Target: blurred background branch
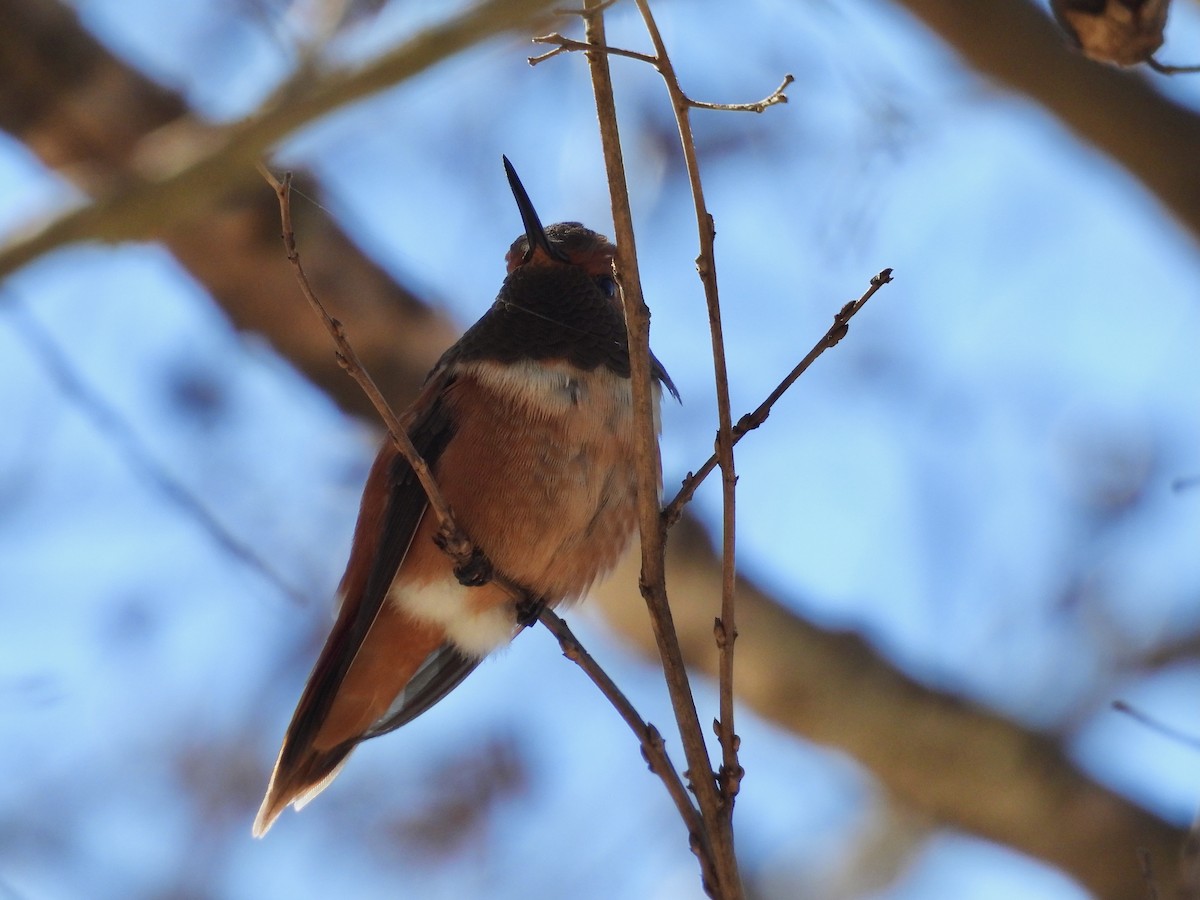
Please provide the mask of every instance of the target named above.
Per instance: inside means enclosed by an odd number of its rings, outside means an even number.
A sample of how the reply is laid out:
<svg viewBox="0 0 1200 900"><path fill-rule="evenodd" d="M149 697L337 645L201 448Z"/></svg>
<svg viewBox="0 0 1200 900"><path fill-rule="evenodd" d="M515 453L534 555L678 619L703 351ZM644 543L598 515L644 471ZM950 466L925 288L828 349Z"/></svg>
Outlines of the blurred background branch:
<svg viewBox="0 0 1200 900"><path fill-rule="evenodd" d="M919 19L979 73L1040 105L1080 138L1127 169L1200 241L1200 182L1196 177L1196 149L1200 144L1200 116L1156 91L1145 70L1121 70L1096 63L1071 50L1050 18L1029 0L979 0L966 5L952 0L891 0Z"/></svg>
<svg viewBox="0 0 1200 900"><path fill-rule="evenodd" d="M182 99L112 55L60 3L0 1L0 126L97 204L69 214L79 224L36 248L8 256L6 272L69 240L136 236L161 242L208 292L236 329L265 337L278 353L345 411L373 422L366 402L333 360L325 333L309 316L289 314L295 284L280 251L274 196L255 182L252 160L296 126L528 18L545 3L487 4L455 21L470 22L389 68L386 75L348 88L348 75L326 85L308 69L303 84L284 91L251 127L201 124ZM738 582L740 647L737 664L738 696L760 715L799 736L846 751L868 767L892 795L939 823L978 834L1058 865L1099 897L1125 898L1146 892L1132 849L1147 848L1167 896L1185 833L1103 787L1066 756L1056 738L916 682L856 634L818 627L742 576ZM1142 74L1105 69L1069 51L1045 14L1025 0L897 0L983 76L1034 101L1080 138L1126 168L1190 233L1200 239L1200 180L1195 176L1200 116L1162 95ZM316 202L296 205L296 220L310 276L334 315L346 322L363 363L395 405L404 404L458 329L447 314L370 259ZM699 521L686 515L671 537L668 562L675 616L690 666L713 673L712 620L720 591L720 565ZM626 567L597 593L609 622L636 647L649 646L634 574ZM195 178L147 181L147 160L171 160L175 140L184 140ZM1195 659L1196 641L1182 636L1167 646L1172 659ZM298 184L320 199L320 183L300 173Z"/></svg>

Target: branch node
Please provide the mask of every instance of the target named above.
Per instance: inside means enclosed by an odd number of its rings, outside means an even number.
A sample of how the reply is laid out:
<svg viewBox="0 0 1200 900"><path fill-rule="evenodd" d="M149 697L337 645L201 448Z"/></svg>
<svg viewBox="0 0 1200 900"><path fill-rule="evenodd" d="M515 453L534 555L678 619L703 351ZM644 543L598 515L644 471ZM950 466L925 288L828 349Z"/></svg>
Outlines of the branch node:
<svg viewBox="0 0 1200 900"><path fill-rule="evenodd" d="M602 0L594 6L586 9L580 8L555 8L551 11L556 15L563 16L585 17L599 13L613 6L619 0Z"/></svg>
<svg viewBox="0 0 1200 900"><path fill-rule="evenodd" d="M714 619L714 638L718 649L723 649L736 638L737 634L736 629L731 634L728 632L722 619L718 617Z"/></svg>
<svg viewBox="0 0 1200 900"><path fill-rule="evenodd" d="M740 765L733 766L722 766L719 776L719 781L722 789L722 793L731 808L740 790L740 786L745 774L744 768ZM740 739L734 742L740 747Z"/></svg>
<svg viewBox="0 0 1200 900"><path fill-rule="evenodd" d="M750 431L758 428L769 417L769 411L764 411L760 417L753 412L744 414L735 425L731 431L735 442L743 436Z"/></svg>

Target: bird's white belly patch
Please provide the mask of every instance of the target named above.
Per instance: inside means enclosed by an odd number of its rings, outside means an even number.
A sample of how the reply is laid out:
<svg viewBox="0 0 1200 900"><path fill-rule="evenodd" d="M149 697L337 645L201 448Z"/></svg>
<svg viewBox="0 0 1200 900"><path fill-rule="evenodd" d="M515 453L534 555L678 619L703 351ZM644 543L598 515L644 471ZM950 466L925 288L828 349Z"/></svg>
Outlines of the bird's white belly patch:
<svg viewBox="0 0 1200 900"><path fill-rule="evenodd" d="M454 577L422 584L402 584L393 586L388 598L401 609L417 619L438 624L445 629L448 639L455 643L464 653L481 657L510 642L516 629L513 607L508 604L482 609L470 603L470 592L476 589L461 585Z"/></svg>

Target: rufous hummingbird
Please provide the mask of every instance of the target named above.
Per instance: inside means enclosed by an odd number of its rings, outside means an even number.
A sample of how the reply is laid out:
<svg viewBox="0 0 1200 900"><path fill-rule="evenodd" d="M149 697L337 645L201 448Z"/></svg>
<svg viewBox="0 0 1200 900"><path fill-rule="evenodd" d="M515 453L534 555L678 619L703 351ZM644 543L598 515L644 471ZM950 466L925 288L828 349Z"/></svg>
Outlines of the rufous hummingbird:
<svg viewBox="0 0 1200 900"><path fill-rule="evenodd" d="M526 231L507 251L507 275L491 308L440 359L401 421L453 511L456 524L502 576L536 601L551 604L580 597L597 577L612 567L628 545L636 522L636 486L629 355L626 328L613 271L614 247L606 238L572 221L544 228L507 157L503 162ZM452 560L434 543L439 524L411 467L389 440L378 455L366 482L347 567L339 589L340 609L291 720L252 833L261 837L287 805L303 806L330 784L357 744L405 725L446 696L492 651L508 643L522 627L511 592L496 582L467 587L456 576ZM678 400L677 391L659 361L651 355L656 413L662 385Z"/></svg>

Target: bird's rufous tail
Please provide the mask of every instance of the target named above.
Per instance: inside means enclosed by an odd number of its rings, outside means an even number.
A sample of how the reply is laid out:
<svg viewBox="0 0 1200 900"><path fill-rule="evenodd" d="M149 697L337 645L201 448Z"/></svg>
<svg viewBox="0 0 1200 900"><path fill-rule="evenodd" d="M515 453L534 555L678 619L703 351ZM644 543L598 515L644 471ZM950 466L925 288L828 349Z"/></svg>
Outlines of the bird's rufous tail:
<svg viewBox="0 0 1200 900"><path fill-rule="evenodd" d="M441 627L416 620L385 602L368 630L348 669L339 672L336 661L343 657L345 637L337 625L329 637L314 668L286 734L265 797L253 826L253 834L260 838L289 804L300 808L327 787L349 755L373 724L383 717L422 664L446 639Z"/></svg>

